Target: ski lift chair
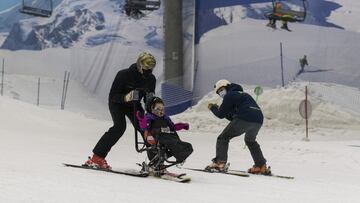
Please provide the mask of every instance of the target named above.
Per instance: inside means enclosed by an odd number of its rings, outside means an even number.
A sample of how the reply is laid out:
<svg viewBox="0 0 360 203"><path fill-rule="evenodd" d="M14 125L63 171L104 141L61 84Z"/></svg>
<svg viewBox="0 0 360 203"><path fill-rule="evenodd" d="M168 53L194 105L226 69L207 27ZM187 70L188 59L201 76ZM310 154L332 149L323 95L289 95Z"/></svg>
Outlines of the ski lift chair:
<svg viewBox="0 0 360 203"><path fill-rule="evenodd" d="M52 0L46 0L47 3L48 1L48 9L46 9L39 7L27 5L25 2L25 0L23 0L22 3L22 9L21 7L20 12L25 14L34 16L39 17L50 17L52 15L53 9L53 4Z"/></svg>
<svg viewBox="0 0 360 203"><path fill-rule="evenodd" d="M127 0L126 3L125 7L129 9L131 9L143 11L152 11L157 10L159 9L161 4L160 0Z"/></svg>
<svg viewBox="0 0 360 203"><path fill-rule="evenodd" d="M138 131L134 126L135 142L135 148L138 153L146 152L154 155L152 159L147 164L144 162L141 164L139 164L142 168L143 171L148 171L149 167L153 167L158 174L154 174L161 176L160 172L165 169L178 164L180 164L183 162L172 161L167 158L172 157L171 153L165 146L158 142L154 145L151 145L146 142L143 136L140 136L142 140L141 142L139 139ZM134 93L134 101L136 101L138 101L139 97L139 91L148 91L145 89L136 89ZM134 102L133 105L134 112L133 119L133 123L136 123L136 103ZM150 92L149 97L153 96Z"/></svg>
<svg viewBox="0 0 360 203"><path fill-rule="evenodd" d="M271 12L264 15L269 19L272 19L285 21L290 22L302 22L305 20L307 12L306 10L307 10L305 0L299 0L302 1L302 6L303 10L301 11L297 11L289 9L279 8L277 8L276 3L280 3L277 1L278 2L272 1L273 11Z"/></svg>

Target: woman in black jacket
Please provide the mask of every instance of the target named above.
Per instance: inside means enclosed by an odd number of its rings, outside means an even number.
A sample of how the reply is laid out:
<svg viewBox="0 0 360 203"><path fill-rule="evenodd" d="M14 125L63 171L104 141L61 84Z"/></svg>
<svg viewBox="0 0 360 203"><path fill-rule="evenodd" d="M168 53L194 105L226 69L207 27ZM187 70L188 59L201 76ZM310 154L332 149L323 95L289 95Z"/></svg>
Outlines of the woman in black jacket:
<svg viewBox="0 0 360 203"><path fill-rule="evenodd" d="M112 169L105 159L105 158L111 149L122 136L126 129L126 121L125 117L129 118L135 128L139 130L139 126L137 120L134 120L134 111L144 112L140 102L143 98L146 103L146 95L153 95L155 91L156 79L152 72L156 64L155 57L149 53L145 52L139 55L137 62L133 64L127 69L122 70L118 72L113 82L108 99L108 103L113 122L113 126L102 136L96 145L93 150L93 156L84 163L89 166L104 169Z"/></svg>

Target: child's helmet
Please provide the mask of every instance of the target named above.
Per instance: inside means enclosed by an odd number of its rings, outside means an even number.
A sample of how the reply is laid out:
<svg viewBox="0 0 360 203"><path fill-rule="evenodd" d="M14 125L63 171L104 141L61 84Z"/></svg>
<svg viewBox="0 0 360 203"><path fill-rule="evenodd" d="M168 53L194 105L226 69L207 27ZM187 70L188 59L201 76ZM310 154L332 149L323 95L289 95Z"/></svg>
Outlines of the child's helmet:
<svg viewBox="0 0 360 203"><path fill-rule="evenodd" d="M156 105L154 104L160 103L164 104L163 100L161 98L157 97L153 97L149 99L146 103L145 107L147 112L151 113L152 112L152 108Z"/></svg>

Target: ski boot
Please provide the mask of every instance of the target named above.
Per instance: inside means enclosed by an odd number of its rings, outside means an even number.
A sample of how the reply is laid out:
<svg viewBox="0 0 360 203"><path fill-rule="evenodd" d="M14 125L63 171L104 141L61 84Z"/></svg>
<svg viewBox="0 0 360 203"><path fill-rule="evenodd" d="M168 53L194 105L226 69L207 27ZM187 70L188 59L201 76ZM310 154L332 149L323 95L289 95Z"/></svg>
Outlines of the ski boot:
<svg viewBox="0 0 360 203"><path fill-rule="evenodd" d="M205 170L211 172L227 172L230 165L230 163L228 163L221 161L217 161L213 160L213 163L207 166L206 166Z"/></svg>
<svg viewBox="0 0 360 203"><path fill-rule="evenodd" d="M254 165L252 168L248 169L248 173L255 174L270 175L271 175L271 170L269 169L271 169L269 166L268 168L266 164L265 164L259 167Z"/></svg>
<svg viewBox="0 0 360 203"><path fill-rule="evenodd" d="M287 23L285 23L281 26L281 30L282 29L286 30L290 32L293 31L289 29Z"/></svg>
<svg viewBox="0 0 360 203"><path fill-rule="evenodd" d="M276 29L276 24L270 22L270 23L267 24L267 26L271 28Z"/></svg>
<svg viewBox="0 0 360 203"><path fill-rule="evenodd" d="M94 153L92 157L88 157L88 159L84 164L84 166L86 166L99 169L110 170L112 169L110 165L108 165L107 161L103 158L95 154Z"/></svg>

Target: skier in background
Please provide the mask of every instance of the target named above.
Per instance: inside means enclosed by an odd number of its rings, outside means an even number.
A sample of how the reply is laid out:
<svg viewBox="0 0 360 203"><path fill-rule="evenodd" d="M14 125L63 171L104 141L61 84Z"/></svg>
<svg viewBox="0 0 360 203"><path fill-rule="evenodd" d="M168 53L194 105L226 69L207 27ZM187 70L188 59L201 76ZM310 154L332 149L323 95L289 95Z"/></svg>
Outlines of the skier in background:
<svg viewBox="0 0 360 203"><path fill-rule="evenodd" d="M306 66L308 66L309 65L307 60L307 56L305 54L304 57L299 59L300 66L301 68L298 73L297 75L299 75L304 72L305 65Z"/></svg>
<svg viewBox="0 0 360 203"><path fill-rule="evenodd" d="M135 128L139 129L138 123L134 117L134 112L139 111L144 112L140 102L142 98L146 101L147 97L153 97L150 95L154 95L156 83L156 79L152 72L156 64L156 59L151 53L143 52L138 57L137 62L133 64L127 69L122 70L118 72L113 82L108 99L108 103L113 122L113 126L103 135L93 149L93 156L86 161L85 165L102 169L107 169L111 170L111 167L105 159L111 149L125 132L126 128L126 121L125 117L129 118Z"/></svg>
<svg viewBox="0 0 360 203"><path fill-rule="evenodd" d="M259 145L256 140L257 135L263 123L263 115L261 110L253 98L249 94L245 93L240 85L231 83L227 80L219 80L214 87L216 93L224 99L220 106L211 103L207 106L213 113L216 116L221 119L225 118L231 121L218 137L216 145L216 156L212 161L214 162L207 166L204 170L215 171L227 171L229 165L227 165L229 141L233 138L245 133L245 142L250 151L252 157L255 163L253 167L248 170L249 173L260 174L269 174L270 171L266 164L266 160L263 155Z"/></svg>

